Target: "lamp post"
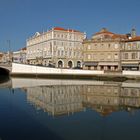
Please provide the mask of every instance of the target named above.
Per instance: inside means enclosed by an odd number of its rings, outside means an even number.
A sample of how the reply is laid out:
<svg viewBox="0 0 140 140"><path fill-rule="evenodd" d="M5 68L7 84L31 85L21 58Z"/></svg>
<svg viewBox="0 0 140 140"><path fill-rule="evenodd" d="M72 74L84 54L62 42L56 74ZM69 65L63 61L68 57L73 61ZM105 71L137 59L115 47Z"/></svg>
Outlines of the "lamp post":
<svg viewBox="0 0 140 140"><path fill-rule="evenodd" d="M11 41L9 40L7 40L9 52L9 61L8 59L9 63L12 62L12 58L11 45Z"/></svg>

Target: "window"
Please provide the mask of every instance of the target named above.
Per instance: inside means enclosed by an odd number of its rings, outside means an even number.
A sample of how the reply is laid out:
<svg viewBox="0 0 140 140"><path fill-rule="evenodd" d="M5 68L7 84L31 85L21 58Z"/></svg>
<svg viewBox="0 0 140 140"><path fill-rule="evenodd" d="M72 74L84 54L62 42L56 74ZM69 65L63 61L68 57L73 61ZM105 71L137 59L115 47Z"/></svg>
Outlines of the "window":
<svg viewBox="0 0 140 140"><path fill-rule="evenodd" d="M124 56L125 59L128 59L128 53L125 53Z"/></svg>
<svg viewBox="0 0 140 140"><path fill-rule="evenodd" d="M60 56L60 50L58 50L58 56Z"/></svg>
<svg viewBox="0 0 140 140"><path fill-rule="evenodd" d="M120 44L115 44L115 49L118 49L119 45Z"/></svg>
<svg viewBox="0 0 140 140"><path fill-rule="evenodd" d="M75 54L78 54L76 55L78 58L82 58L80 57L82 56L80 52Z"/></svg>
<svg viewBox="0 0 140 140"><path fill-rule="evenodd" d="M72 55L72 51L70 49L69 54L70 57Z"/></svg>
<svg viewBox="0 0 140 140"><path fill-rule="evenodd" d="M132 49L135 50L137 49L137 44L135 43L132 44Z"/></svg>
<svg viewBox="0 0 140 140"><path fill-rule="evenodd" d="M100 54L100 60L104 60L104 54ZM109 56L108 55L108 57L109 57Z"/></svg>
<svg viewBox="0 0 140 140"><path fill-rule="evenodd" d="M54 45L56 45L56 41L54 41Z"/></svg>
<svg viewBox="0 0 140 140"><path fill-rule="evenodd" d="M62 47L64 43L62 41L61 43Z"/></svg>
<svg viewBox="0 0 140 140"><path fill-rule="evenodd" d="M87 59L91 59L91 55L89 53L87 57L89 58Z"/></svg>
<svg viewBox="0 0 140 140"><path fill-rule="evenodd" d="M89 44L88 47L89 51L91 48L91 46Z"/></svg>
<svg viewBox="0 0 140 140"><path fill-rule="evenodd" d="M132 53L132 59L136 59L136 53Z"/></svg>
<svg viewBox="0 0 140 140"><path fill-rule="evenodd" d="M115 54L114 58L117 59L118 59L118 54Z"/></svg>
<svg viewBox="0 0 140 140"><path fill-rule="evenodd" d="M140 49L140 42L138 45L138 49Z"/></svg>
<svg viewBox="0 0 140 140"><path fill-rule="evenodd" d="M111 59L111 55L109 53L107 57L109 59Z"/></svg>
<svg viewBox="0 0 140 140"><path fill-rule="evenodd" d="M93 54L93 59L97 59L97 54Z"/></svg>
<svg viewBox="0 0 140 140"><path fill-rule="evenodd" d="M64 55L64 51L62 49L61 53L62 57Z"/></svg>
<svg viewBox="0 0 140 140"><path fill-rule="evenodd" d="M131 50L131 44L128 44L127 49L130 50Z"/></svg>

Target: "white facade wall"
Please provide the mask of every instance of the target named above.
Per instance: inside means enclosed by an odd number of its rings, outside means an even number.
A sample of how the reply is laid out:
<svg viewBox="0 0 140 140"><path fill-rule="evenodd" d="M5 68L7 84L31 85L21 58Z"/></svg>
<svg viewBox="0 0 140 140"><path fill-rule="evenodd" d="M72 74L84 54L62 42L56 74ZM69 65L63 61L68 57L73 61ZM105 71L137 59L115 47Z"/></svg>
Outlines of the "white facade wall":
<svg viewBox="0 0 140 140"><path fill-rule="evenodd" d="M13 53L13 62L20 63L26 63L26 50L22 50L14 52Z"/></svg>
<svg viewBox="0 0 140 140"><path fill-rule="evenodd" d="M27 58L30 62L30 64L35 64L39 63L37 61L38 58L41 58L42 64L47 66L50 60L57 68L58 65L58 61L63 59L64 63L63 67L68 67L68 62L72 60L73 62L74 60L73 67L76 66L77 66L77 61L83 62L83 52L82 54L83 48L82 44L84 37L85 39L85 34L77 31L62 29L64 28L53 28L49 31L44 33L41 33L41 34L37 32L33 37L27 40Z"/></svg>

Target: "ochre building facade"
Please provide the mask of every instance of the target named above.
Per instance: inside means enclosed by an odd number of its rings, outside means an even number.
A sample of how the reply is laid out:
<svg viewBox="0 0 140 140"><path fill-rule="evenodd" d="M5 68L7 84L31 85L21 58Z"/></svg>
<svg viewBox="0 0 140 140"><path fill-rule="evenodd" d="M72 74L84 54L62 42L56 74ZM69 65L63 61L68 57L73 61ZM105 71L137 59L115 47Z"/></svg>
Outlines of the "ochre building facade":
<svg viewBox="0 0 140 140"><path fill-rule="evenodd" d="M121 70L121 57L120 53L122 42L122 41L126 39L126 35L121 35L110 32L105 28L104 28L99 32L94 34L91 39L88 39L84 40L83 44L84 58L84 69L100 70L111 71L117 71Z"/></svg>

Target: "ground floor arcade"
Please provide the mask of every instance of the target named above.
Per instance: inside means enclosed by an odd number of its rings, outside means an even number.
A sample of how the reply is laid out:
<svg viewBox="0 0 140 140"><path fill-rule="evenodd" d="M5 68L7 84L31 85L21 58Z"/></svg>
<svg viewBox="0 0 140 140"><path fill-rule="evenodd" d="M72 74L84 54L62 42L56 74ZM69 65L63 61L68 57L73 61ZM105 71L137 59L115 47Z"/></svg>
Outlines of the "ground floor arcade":
<svg viewBox="0 0 140 140"><path fill-rule="evenodd" d="M56 60L48 59L31 59L26 61L28 62L26 63L33 65L41 65L50 67L63 68L82 68L82 61L80 60L66 59L54 59Z"/></svg>

